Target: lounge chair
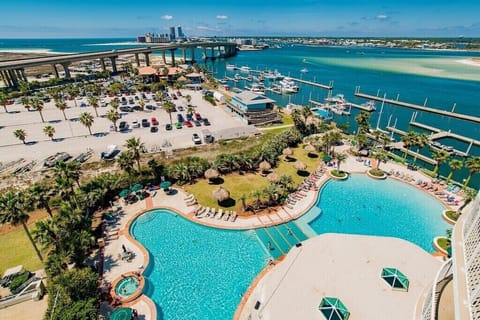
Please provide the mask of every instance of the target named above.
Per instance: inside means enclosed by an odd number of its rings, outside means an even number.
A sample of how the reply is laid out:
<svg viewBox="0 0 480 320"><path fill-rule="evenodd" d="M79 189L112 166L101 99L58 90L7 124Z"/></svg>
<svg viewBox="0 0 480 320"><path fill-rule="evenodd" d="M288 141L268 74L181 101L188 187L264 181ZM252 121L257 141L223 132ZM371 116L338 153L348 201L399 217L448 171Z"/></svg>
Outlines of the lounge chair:
<svg viewBox="0 0 480 320"><path fill-rule="evenodd" d="M192 200L187 202L186 201L187 206L191 206L197 204L197 200L195 199Z"/></svg>
<svg viewBox="0 0 480 320"><path fill-rule="evenodd" d="M212 207L210 211L209 217L214 217L216 214L216 209Z"/></svg>
<svg viewBox="0 0 480 320"><path fill-rule="evenodd" d="M221 219L223 215L224 214L223 209L219 209L219 211L217 215L217 219Z"/></svg>
<svg viewBox="0 0 480 320"><path fill-rule="evenodd" d="M194 211L194 215L197 216L203 208L204 207L200 205L200 206L197 207Z"/></svg>
<svg viewBox="0 0 480 320"><path fill-rule="evenodd" d="M228 213L224 215L223 219L224 221L228 221L230 217L231 213L231 211L228 212Z"/></svg>
<svg viewBox="0 0 480 320"><path fill-rule="evenodd" d="M189 194L185 199L184 197L184 201L188 201L194 198L194 195L193 194Z"/></svg>
<svg viewBox="0 0 480 320"><path fill-rule="evenodd" d="M229 221L234 222L236 221L237 215L234 211L229 220Z"/></svg>

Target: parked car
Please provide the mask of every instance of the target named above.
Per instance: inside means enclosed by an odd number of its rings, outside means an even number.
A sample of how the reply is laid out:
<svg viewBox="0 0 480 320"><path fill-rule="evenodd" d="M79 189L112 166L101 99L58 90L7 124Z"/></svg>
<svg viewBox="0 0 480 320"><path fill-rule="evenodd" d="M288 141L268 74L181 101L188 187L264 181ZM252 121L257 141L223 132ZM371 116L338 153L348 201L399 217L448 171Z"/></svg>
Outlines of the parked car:
<svg viewBox="0 0 480 320"><path fill-rule="evenodd" d="M133 98L129 98L128 101L129 104L134 104L134 99Z"/></svg>
<svg viewBox="0 0 480 320"><path fill-rule="evenodd" d="M145 106L145 109L150 110L156 110L156 107L152 105L148 104Z"/></svg>
<svg viewBox="0 0 480 320"><path fill-rule="evenodd" d="M158 132L158 126L151 126L150 131L152 133Z"/></svg>
<svg viewBox="0 0 480 320"><path fill-rule="evenodd" d="M192 121L193 119L192 114L188 113L187 112L186 117L187 121Z"/></svg>
<svg viewBox="0 0 480 320"><path fill-rule="evenodd" d="M87 107L87 104L85 102L81 102L80 105L80 107Z"/></svg>
<svg viewBox="0 0 480 320"><path fill-rule="evenodd" d="M135 105L131 108L135 111L141 111L142 109L139 105Z"/></svg>
<svg viewBox="0 0 480 320"><path fill-rule="evenodd" d="M195 144L201 144L202 142L202 141L200 137L197 133L193 133L192 136L192 140L194 143Z"/></svg>
<svg viewBox="0 0 480 320"><path fill-rule="evenodd" d="M140 126L140 124L138 120L136 119L134 119L134 121L133 119L131 123L132 127L133 128L139 128Z"/></svg>
<svg viewBox="0 0 480 320"><path fill-rule="evenodd" d="M183 106L179 106L177 107L178 111L184 111L184 107Z"/></svg>
<svg viewBox="0 0 480 320"><path fill-rule="evenodd" d="M149 127L150 125L150 121L149 123L148 119L142 119L142 123L141 121L142 127Z"/></svg>
<svg viewBox="0 0 480 320"><path fill-rule="evenodd" d="M120 106L119 109L120 111L125 112L133 112L132 108L128 106Z"/></svg>
<svg viewBox="0 0 480 320"><path fill-rule="evenodd" d="M182 124L179 122L175 123L176 130L177 129L181 129L182 128Z"/></svg>
<svg viewBox="0 0 480 320"><path fill-rule="evenodd" d="M158 126L159 124L159 123L155 117L152 117L151 120L151 124L154 126Z"/></svg>
<svg viewBox="0 0 480 320"><path fill-rule="evenodd" d="M128 130L129 127L127 122L125 121L121 121L119 124L119 130L120 132L124 132Z"/></svg>
<svg viewBox="0 0 480 320"><path fill-rule="evenodd" d="M201 126L201 122L197 120L195 120L193 121L194 125L198 127L199 126Z"/></svg>
<svg viewBox="0 0 480 320"><path fill-rule="evenodd" d="M190 121L186 121L185 120L184 125L189 128L193 127L193 125Z"/></svg>
<svg viewBox="0 0 480 320"><path fill-rule="evenodd" d="M195 113L195 119L197 120L201 120L202 118L200 114L201 113L196 112L198 113Z"/></svg>
<svg viewBox="0 0 480 320"><path fill-rule="evenodd" d="M182 114L177 114L177 121L181 123L182 123L186 120L184 119Z"/></svg>
<svg viewBox="0 0 480 320"><path fill-rule="evenodd" d="M166 124L165 126L165 130L170 131L168 130L172 130L172 125L170 124Z"/></svg>
<svg viewBox="0 0 480 320"><path fill-rule="evenodd" d="M205 126L209 126L210 124L209 120L207 118L203 118L203 123Z"/></svg>

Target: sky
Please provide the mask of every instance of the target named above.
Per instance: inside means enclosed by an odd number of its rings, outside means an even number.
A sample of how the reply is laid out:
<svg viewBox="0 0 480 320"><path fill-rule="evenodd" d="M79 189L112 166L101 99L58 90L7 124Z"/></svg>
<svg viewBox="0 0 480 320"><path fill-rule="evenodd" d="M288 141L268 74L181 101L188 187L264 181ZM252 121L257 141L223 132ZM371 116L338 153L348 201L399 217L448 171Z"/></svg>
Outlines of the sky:
<svg viewBox="0 0 480 320"><path fill-rule="evenodd" d="M167 33L168 27L181 25L186 36L289 36L342 37L405 37L480 37L480 1L476 0L404 0L400 1L358 0L354 1L340 0L319 1L309 0L220 0L184 1L172 0L151 1L141 0L23 0L7 1L1 4L0 19L0 38L68 38L111 37L115 38L132 37L150 32Z"/></svg>

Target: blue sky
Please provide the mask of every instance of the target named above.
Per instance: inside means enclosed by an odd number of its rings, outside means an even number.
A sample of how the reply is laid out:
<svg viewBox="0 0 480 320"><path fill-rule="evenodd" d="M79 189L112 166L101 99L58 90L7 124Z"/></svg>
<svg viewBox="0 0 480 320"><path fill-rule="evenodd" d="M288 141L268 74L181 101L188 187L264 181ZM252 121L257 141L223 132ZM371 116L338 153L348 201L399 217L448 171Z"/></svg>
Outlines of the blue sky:
<svg viewBox="0 0 480 320"><path fill-rule="evenodd" d="M126 1L120 0L15 0L2 3L0 14L0 38L115 37L132 37L149 32L166 32L168 27L182 25L185 34L192 36L323 36L415 36L456 37L462 35L466 37L480 37L480 0L467 0L450 1L440 0L405 0L392 2L373 0L359 0L355 1L339 0L320 1L308 0L235 0L212 1L170 0L151 1L139 0Z"/></svg>

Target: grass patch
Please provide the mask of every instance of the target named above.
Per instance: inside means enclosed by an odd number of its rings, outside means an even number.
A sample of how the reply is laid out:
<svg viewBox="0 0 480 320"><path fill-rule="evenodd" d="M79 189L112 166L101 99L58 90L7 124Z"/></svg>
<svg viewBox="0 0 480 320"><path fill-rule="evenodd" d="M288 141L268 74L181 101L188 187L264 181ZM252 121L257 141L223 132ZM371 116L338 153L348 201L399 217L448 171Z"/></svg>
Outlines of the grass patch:
<svg viewBox="0 0 480 320"><path fill-rule="evenodd" d="M27 236L23 230L23 228L20 228L7 233L0 236L0 274L3 274L6 269L22 264L26 270L34 271L43 268L42 264L38 259L32 246ZM31 231L34 228L30 227Z"/></svg>
<svg viewBox="0 0 480 320"><path fill-rule="evenodd" d="M212 192L221 185L230 192L230 197L236 201L227 202L223 208L231 210L241 207L240 196L245 195L247 204L256 199L252 196L252 192L256 190L261 190L269 185L269 181L258 173L248 173L241 175L237 173L222 176L224 182L218 185L209 184L207 179L198 180L195 184L189 185L185 185L184 188L187 192L194 194L200 204L209 207L220 207L216 200L213 199ZM288 162L284 160L285 156L281 156L277 167L271 170L280 175L284 175L291 176L295 185L303 181L304 177L297 174L297 170L294 166L296 162ZM318 168L320 162L318 158L312 158L308 157L308 153L301 147L292 149L294 153L290 157L305 163L307 167L304 171L310 173Z"/></svg>
<svg viewBox="0 0 480 320"><path fill-rule="evenodd" d="M451 243L450 239L449 239L445 237L440 237L442 238L438 238L437 241L438 246L446 251L450 246Z"/></svg>
<svg viewBox="0 0 480 320"><path fill-rule="evenodd" d="M369 172L372 175L378 177L383 177L384 175L384 171L379 169L370 169Z"/></svg>
<svg viewBox="0 0 480 320"><path fill-rule="evenodd" d="M346 176L347 174L345 172L339 171L337 169L333 169L335 170L330 171L331 174L336 177L342 178Z"/></svg>
<svg viewBox="0 0 480 320"><path fill-rule="evenodd" d="M449 211L446 211L445 215L450 219L454 221L458 221L457 220L459 216L460 215L456 212L458 211L451 210L447 210Z"/></svg>

